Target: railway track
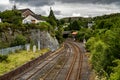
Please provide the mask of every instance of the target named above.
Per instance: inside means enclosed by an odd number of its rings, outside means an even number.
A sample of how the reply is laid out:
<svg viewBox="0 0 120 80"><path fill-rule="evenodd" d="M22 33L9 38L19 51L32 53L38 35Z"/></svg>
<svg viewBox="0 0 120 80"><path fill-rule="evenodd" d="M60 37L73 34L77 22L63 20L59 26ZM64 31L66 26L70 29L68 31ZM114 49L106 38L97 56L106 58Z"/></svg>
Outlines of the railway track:
<svg viewBox="0 0 120 80"><path fill-rule="evenodd" d="M82 61L83 59L80 48L79 49L78 45L72 42L68 42L64 44L66 45L65 46L64 49L61 50L51 55L47 58L42 61L37 65L33 68L29 69L25 72L13 78L12 80L82 80L81 77Z"/></svg>
<svg viewBox="0 0 120 80"><path fill-rule="evenodd" d="M57 58L63 54L59 54L64 52L64 49L60 50L62 51L56 52L52 54L47 58L41 61L40 62L40 63L33 68L31 68L27 70L23 73L13 78L12 80L28 80L36 74L39 73L37 72L44 69L42 68L49 67L50 67L54 65L54 63L50 65L49 63L52 63L52 60L57 61L55 60L59 59Z"/></svg>
<svg viewBox="0 0 120 80"><path fill-rule="evenodd" d="M38 79L41 80L80 80L82 64L81 62L82 60L82 55L81 55L79 47L75 44L71 43L67 44L69 47L68 52L69 56L65 58L67 59L64 61L63 62L64 65L63 65L58 69L55 68L51 69L51 71L47 73L44 77Z"/></svg>
<svg viewBox="0 0 120 80"><path fill-rule="evenodd" d="M82 62L83 57L82 56L80 49L75 43L71 43L74 47L73 46L74 50L74 58L71 64L67 75L65 80L81 80L80 76L81 76Z"/></svg>
<svg viewBox="0 0 120 80"><path fill-rule="evenodd" d="M59 74L60 75L62 74L60 73L64 71L61 71L64 69L65 71L64 67L66 67L64 66L68 64L68 60L71 58L69 57L73 55L69 53L73 52L71 50L71 48L67 48L66 51L65 55L61 57L61 59L49 72L45 75L39 78L39 80L57 80ZM60 80L63 80L65 78L61 77L60 78ZM68 45L68 44L67 43L67 45ZM68 71L68 70L67 69L67 71ZM64 73L65 75L65 72Z"/></svg>

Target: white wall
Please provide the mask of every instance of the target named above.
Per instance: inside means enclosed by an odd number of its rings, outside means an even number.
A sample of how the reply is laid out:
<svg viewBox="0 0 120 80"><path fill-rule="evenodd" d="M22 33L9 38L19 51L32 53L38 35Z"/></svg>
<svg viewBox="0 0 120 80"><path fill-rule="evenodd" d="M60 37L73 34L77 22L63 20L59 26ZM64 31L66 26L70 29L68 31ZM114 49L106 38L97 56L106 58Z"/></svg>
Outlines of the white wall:
<svg viewBox="0 0 120 80"><path fill-rule="evenodd" d="M32 20L35 20L35 23L37 23L41 22L32 16L30 14L29 16L24 19L23 19L22 23L24 24L28 23L32 23Z"/></svg>

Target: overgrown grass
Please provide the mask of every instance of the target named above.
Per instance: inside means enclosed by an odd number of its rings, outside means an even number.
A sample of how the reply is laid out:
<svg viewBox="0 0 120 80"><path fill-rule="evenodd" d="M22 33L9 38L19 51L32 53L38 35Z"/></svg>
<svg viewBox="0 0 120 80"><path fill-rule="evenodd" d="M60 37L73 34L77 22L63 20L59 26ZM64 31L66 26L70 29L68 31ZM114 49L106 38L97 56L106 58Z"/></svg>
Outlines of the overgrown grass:
<svg viewBox="0 0 120 80"><path fill-rule="evenodd" d="M40 51L39 51L35 53L31 52L33 51L26 52L28 51L20 51L16 53L9 54L7 60L8 61L4 61L0 62L0 75L2 75L18 67L31 60L35 58L36 57L40 56L42 54L48 51L48 49L44 49Z"/></svg>

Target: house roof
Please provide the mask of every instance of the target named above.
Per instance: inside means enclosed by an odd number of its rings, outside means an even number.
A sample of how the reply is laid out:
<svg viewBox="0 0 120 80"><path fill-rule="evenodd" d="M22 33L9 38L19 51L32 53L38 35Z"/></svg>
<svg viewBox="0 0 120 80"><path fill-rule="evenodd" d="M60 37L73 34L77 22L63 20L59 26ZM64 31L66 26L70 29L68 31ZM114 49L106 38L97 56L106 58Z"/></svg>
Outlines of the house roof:
<svg viewBox="0 0 120 80"><path fill-rule="evenodd" d="M40 16L42 15L31 15L34 17L38 20L41 20L46 21Z"/></svg>
<svg viewBox="0 0 120 80"><path fill-rule="evenodd" d="M38 20L42 20L41 19L39 15L30 15L32 16Z"/></svg>
<svg viewBox="0 0 120 80"><path fill-rule="evenodd" d="M33 14L30 15L38 20L41 20L46 21L40 16L42 15L38 15L36 14L28 8L24 9L20 9L19 11L21 11L23 13L27 11L29 11ZM27 18L29 16L28 14Z"/></svg>
<svg viewBox="0 0 120 80"><path fill-rule="evenodd" d="M79 32L73 32L72 35L75 35Z"/></svg>
<svg viewBox="0 0 120 80"><path fill-rule="evenodd" d="M23 13L28 10L29 11L33 13L34 15L35 13L28 8L24 9L20 9L19 11L21 11Z"/></svg>

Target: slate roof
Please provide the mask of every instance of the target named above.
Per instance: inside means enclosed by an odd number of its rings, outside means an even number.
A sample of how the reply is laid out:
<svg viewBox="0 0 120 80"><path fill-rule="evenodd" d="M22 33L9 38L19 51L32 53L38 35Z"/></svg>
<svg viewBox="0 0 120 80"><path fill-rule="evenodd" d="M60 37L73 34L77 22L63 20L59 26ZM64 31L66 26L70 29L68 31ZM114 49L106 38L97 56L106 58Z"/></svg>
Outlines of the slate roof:
<svg viewBox="0 0 120 80"><path fill-rule="evenodd" d="M42 20L41 19L39 15L30 15L32 16L38 20Z"/></svg>
<svg viewBox="0 0 120 80"><path fill-rule="evenodd" d="M38 15L36 14L28 8L24 9L20 9L19 11L21 11L23 13L28 10L29 11L33 13L33 15L30 15L33 17L37 19L37 20L41 20L45 21L42 17L41 19L41 15ZM29 16L29 15L28 14L28 16Z"/></svg>
<svg viewBox="0 0 120 80"><path fill-rule="evenodd" d="M28 10L34 14L36 14L28 8L24 9L20 9L19 11L21 11L23 13Z"/></svg>

